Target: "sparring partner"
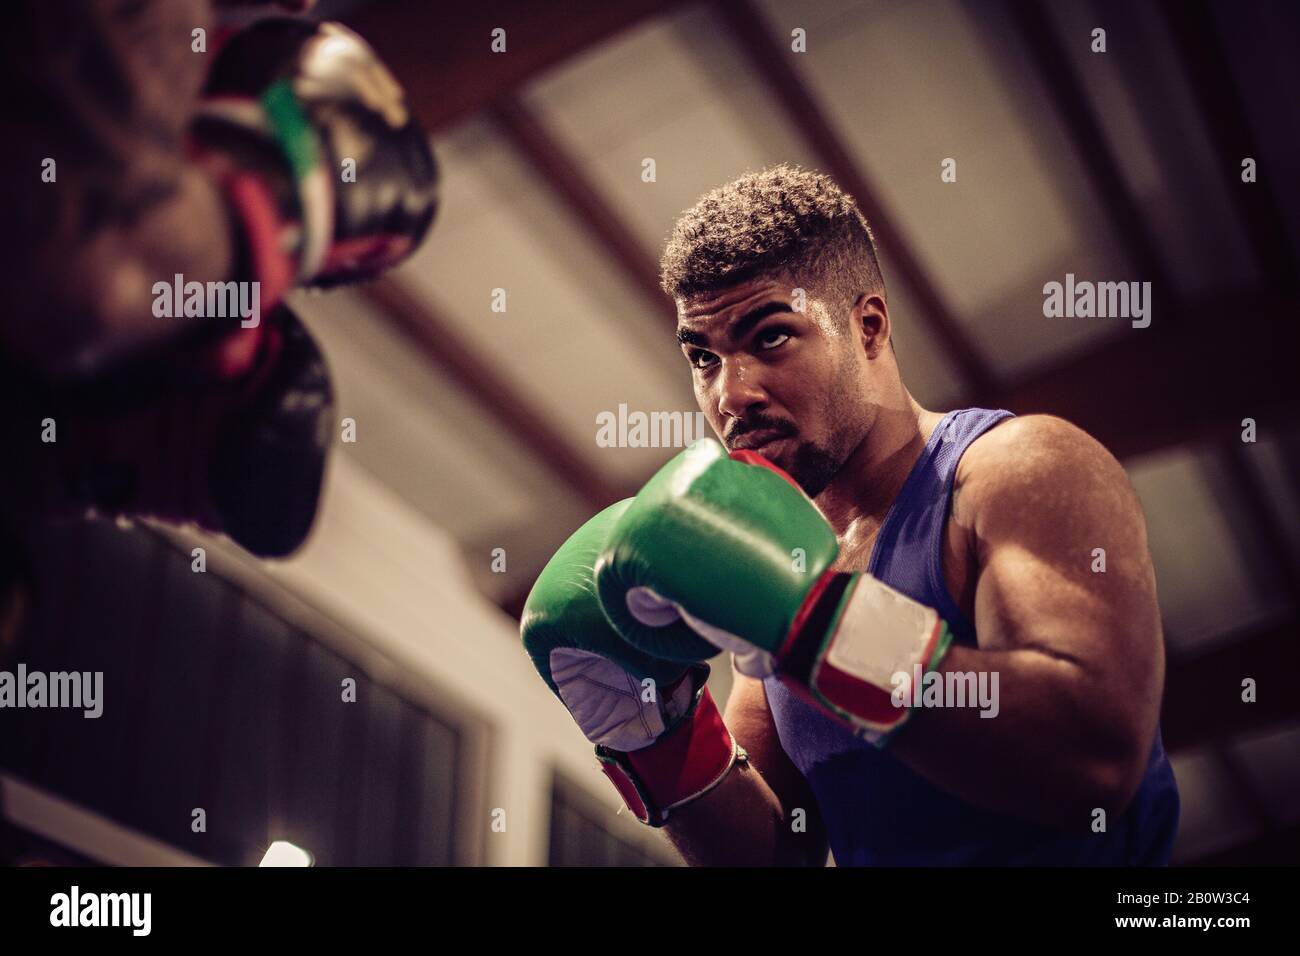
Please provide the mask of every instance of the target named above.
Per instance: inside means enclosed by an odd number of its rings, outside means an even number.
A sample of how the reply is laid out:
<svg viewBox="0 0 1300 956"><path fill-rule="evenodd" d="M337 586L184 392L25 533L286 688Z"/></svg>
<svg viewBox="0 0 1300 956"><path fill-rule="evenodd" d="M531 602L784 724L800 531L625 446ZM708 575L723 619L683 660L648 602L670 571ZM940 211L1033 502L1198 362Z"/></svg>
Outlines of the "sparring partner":
<svg viewBox="0 0 1300 956"><path fill-rule="evenodd" d="M2 287L9 306L0 322L0 393L9 461L0 477L0 497L10 522L86 513L159 519L222 532L258 556L285 556L300 546L314 519L333 422L330 377L314 341L281 300L295 287L325 288L374 278L418 247L436 212L437 171L425 133L409 112L401 88L364 41L342 25L272 16L237 32L215 30L206 3L192 2L101 3L26 4L11 12L4 36L5 72L19 110L8 120L4 183L11 226L23 242L11 245ZM214 289L244 311L212 310L213 296L189 291ZM206 36L206 48L196 49L196 29Z"/></svg>
<svg viewBox="0 0 1300 956"><path fill-rule="evenodd" d="M1164 665L1154 578L1140 506L1122 468L1095 440L1063 420L974 407L939 413L920 407L902 381L892 342L892 318L869 227L849 196L823 175L781 165L711 191L677 222L662 259L662 285L678 304L678 338L700 405L722 443L704 439L669 462L635 498L597 516L558 552L536 583L521 623L524 642L539 671L596 747L602 766L638 819L662 828L687 861L699 864L823 864L829 847L838 865L1150 865L1167 863L1178 819L1178 794L1157 726ZM736 681L722 719L700 669L720 649L731 652Z"/></svg>

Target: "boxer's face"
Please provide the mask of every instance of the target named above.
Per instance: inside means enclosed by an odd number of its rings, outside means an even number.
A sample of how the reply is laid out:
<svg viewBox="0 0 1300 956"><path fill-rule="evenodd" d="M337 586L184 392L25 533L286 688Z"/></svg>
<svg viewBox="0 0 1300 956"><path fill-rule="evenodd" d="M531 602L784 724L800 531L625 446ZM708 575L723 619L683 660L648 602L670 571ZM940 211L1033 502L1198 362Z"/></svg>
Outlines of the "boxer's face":
<svg viewBox="0 0 1300 956"><path fill-rule="evenodd" d="M760 277L717 292L679 300L678 340L691 368L697 402L728 450L750 448L788 471L807 493L816 497L864 438L872 420L871 370L849 317L832 315L830 304L809 295L802 313L793 310L792 282Z"/></svg>

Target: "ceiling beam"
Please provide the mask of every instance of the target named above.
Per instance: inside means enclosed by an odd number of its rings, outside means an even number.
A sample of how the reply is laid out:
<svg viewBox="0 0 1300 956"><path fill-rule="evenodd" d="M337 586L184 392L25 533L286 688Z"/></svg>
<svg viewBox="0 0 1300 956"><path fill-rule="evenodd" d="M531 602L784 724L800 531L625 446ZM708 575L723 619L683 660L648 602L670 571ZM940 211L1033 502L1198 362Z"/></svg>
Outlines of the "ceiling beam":
<svg viewBox="0 0 1300 956"><path fill-rule="evenodd" d="M793 128L797 130L838 185L853 198L870 224L881 249L889 255L893 271L909 289L919 305L920 317L937 341L939 348L957 366L965 391L982 396L993 392L994 375L925 268L916 257L893 217L889 214L878 190L868 179L793 66L789 49L774 41L765 24L765 18L750 0L716 0L715 6L754 72L765 84Z"/></svg>
<svg viewBox="0 0 1300 956"><path fill-rule="evenodd" d="M657 281L658 265L646 252L626 222L600 194L594 183L582 174L580 165L515 96L503 96L489 106L489 113L506 136L539 175L563 201L586 229L592 240L617 266L630 284L652 304L657 318L655 333L661 336L664 329L673 330L676 325L676 309L660 288Z"/></svg>
<svg viewBox="0 0 1300 956"><path fill-rule="evenodd" d="M1295 294L1300 286L1300 262L1284 221L1283 205L1270 185L1271 178L1248 118L1248 113L1210 9L1204 0L1164 0L1161 6L1187 82L1200 108L1228 194L1245 224L1248 238L1269 286L1287 294ZM1294 116L1295 101L1280 89L1253 91L1261 95L1281 94L1274 104L1278 117ZM1260 164L1258 183L1241 182L1241 161L1250 156ZM1278 3L1276 12L1291 19L1292 28L1300 21L1293 6ZM1276 27L1286 33L1283 24Z"/></svg>
<svg viewBox="0 0 1300 956"><path fill-rule="evenodd" d="M1220 646L1185 662L1171 662L1167 671L1161 723L1165 749L1170 752L1203 745L1216 746L1246 734L1300 719L1300 695L1294 694L1293 675L1300 672L1300 620L1294 617ZM1249 677L1256 680L1257 701L1250 703L1242 702L1242 679Z"/></svg>
<svg viewBox="0 0 1300 956"><path fill-rule="evenodd" d="M1249 293L1211 295L1194 310L1158 309L1147 329L1124 328L1123 332L1086 352L1020 378L993 396L993 405L1021 413L1050 413L1067 419L1093 435L1121 459L1209 437L1225 438L1240 432L1242 418L1253 417L1262 425L1290 422L1300 404L1300 377L1294 374L1295 357L1300 354L1296 301Z"/></svg>
<svg viewBox="0 0 1300 956"><path fill-rule="evenodd" d="M431 133L472 115L539 74L648 17L679 7L681 0L567 0L560 16L553 5L529 0L477 0L465 3L419 3L400 0L381 0L341 15L343 21L367 39L404 87L413 110ZM492 51L493 30L504 29L506 52Z"/></svg>
<svg viewBox="0 0 1300 956"><path fill-rule="evenodd" d="M1285 516L1279 512L1267 485L1254 464L1249 450L1259 447L1242 442L1235 433L1232 438L1222 443L1221 460L1237 492L1236 497L1250 526L1248 539L1258 543L1264 560L1282 594L1300 596L1300 563L1287 538ZM1272 586L1273 581L1260 583Z"/></svg>
<svg viewBox="0 0 1300 956"><path fill-rule="evenodd" d="M1210 748L1211 758L1217 766L1217 774L1223 786L1232 792L1243 816L1248 817L1255 831L1266 833L1275 832L1281 827L1278 819L1250 771L1247 762L1230 741L1223 740Z"/></svg>
<svg viewBox="0 0 1300 956"><path fill-rule="evenodd" d="M1113 234L1123 247L1131 265L1143 281L1151 281L1160 306L1169 307L1177 301L1177 293L1146 217L1128 186L1105 131L1092 105L1086 90L1052 24L1046 6L1039 0L1015 0L1010 6L1011 17L1023 39L1023 48L1031 59L1071 142L1112 225Z"/></svg>
<svg viewBox="0 0 1300 956"><path fill-rule="evenodd" d="M397 280L390 278L360 288L360 293L381 309L392 326L409 340L431 362L440 368L473 400L494 417L508 436L528 451L558 479L596 511L626 496L630 492L608 477L585 456L556 425L537 410L538 405L501 374L495 366L481 359L473 347L461 338L450 321L439 315L424 297L414 295Z"/></svg>

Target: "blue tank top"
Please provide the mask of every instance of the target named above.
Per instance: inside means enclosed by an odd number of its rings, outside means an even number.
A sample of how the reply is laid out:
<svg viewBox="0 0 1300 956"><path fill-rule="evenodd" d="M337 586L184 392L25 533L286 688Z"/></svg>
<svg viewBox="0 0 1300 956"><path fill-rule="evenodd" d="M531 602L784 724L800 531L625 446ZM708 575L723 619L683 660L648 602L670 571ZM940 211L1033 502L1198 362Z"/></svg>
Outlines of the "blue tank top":
<svg viewBox="0 0 1300 956"><path fill-rule="evenodd" d="M1168 862L1178 821L1179 801L1175 780L1157 728L1143 782L1122 818L1107 820L1107 832L1093 833L1087 820L1071 831L1050 828L975 807L936 787L893 756L860 739L839 722L795 696L773 677L765 680L766 694L782 747L808 781L814 793L837 865L1162 865ZM974 629L947 591L942 568L943 545L955 471L965 449L980 435L1012 414L1001 410L967 409L949 412L935 429L880 528L867 571L912 598L937 609L959 643L976 646Z"/></svg>

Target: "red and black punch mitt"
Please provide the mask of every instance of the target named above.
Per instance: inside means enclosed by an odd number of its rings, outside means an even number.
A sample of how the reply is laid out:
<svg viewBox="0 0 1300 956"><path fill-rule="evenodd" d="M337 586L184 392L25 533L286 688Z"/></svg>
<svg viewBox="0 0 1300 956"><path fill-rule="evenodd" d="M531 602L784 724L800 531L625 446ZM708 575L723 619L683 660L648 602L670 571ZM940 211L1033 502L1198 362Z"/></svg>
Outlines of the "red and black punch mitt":
<svg viewBox="0 0 1300 956"><path fill-rule="evenodd" d="M9 455L0 473L0 506L24 518L100 516L155 519L227 534L253 555L281 558L297 549L310 531L318 506L333 422L334 396L325 360L304 325L283 305L264 317L259 327L240 330L215 340L208 336L141 357L76 385L43 386L10 368L0 379L0 439Z"/></svg>

